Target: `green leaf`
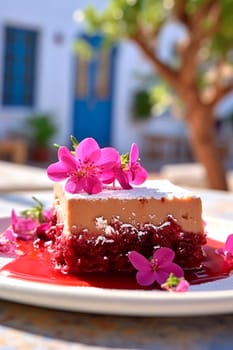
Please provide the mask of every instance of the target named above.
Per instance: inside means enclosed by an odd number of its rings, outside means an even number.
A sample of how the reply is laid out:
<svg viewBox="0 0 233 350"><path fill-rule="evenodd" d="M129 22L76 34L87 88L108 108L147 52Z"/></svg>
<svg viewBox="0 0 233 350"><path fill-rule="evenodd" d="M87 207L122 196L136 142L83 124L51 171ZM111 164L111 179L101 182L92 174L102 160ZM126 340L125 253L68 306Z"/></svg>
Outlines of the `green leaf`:
<svg viewBox="0 0 233 350"><path fill-rule="evenodd" d="M42 202L37 199L37 198L33 196L32 198L35 202L35 205L30 208L29 208L25 210L21 211L21 215L25 217L25 218L38 219L40 223L44 222L43 211L44 207Z"/></svg>
<svg viewBox="0 0 233 350"><path fill-rule="evenodd" d="M84 60L89 61L92 59L94 53L92 48L91 45L88 44L88 42L82 39L79 39L75 41L73 45L73 49L74 53L75 53L81 56Z"/></svg>
<svg viewBox="0 0 233 350"><path fill-rule="evenodd" d="M77 147L79 143L76 137L72 135L70 137L72 144L73 149L75 150Z"/></svg>
<svg viewBox="0 0 233 350"><path fill-rule="evenodd" d="M125 153L127 154L122 154L121 157L121 165L123 169L128 166L129 162L129 153Z"/></svg>

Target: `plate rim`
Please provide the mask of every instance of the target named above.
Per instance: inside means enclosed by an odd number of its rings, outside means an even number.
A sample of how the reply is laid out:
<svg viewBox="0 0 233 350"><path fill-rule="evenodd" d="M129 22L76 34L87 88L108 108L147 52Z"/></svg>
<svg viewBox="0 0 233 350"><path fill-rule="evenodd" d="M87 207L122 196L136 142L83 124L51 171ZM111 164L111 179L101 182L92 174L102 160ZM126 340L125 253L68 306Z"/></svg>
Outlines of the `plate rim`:
<svg viewBox="0 0 233 350"><path fill-rule="evenodd" d="M102 314L145 316L183 316L228 313L233 312L233 289L221 290L201 290L189 291L186 293L170 293L165 291L151 290L136 290L103 288L88 286L72 286L60 285L26 280L0 275L0 298L14 302L55 309L61 309L69 311L86 312ZM218 218L206 217L207 226L210 221L233 226L233 220L230 220ZM0 217L0 225L3 220L9 220L9 217ZM58 299L63 302L58 303Z"/></svg>
<svg viewBox="0 0 233 350"><path fill-rule="evenodd" d="M0 297L6 300L30 305L76 312L84 312L102 314L137 316L183 316L232 313L233 309L233 290L221 291L190 291L186 293L171 293L162 291L126 290L107 289L92 287L66 286L58 286L50 284L20 280L7 277L0 277Z"/></svg>

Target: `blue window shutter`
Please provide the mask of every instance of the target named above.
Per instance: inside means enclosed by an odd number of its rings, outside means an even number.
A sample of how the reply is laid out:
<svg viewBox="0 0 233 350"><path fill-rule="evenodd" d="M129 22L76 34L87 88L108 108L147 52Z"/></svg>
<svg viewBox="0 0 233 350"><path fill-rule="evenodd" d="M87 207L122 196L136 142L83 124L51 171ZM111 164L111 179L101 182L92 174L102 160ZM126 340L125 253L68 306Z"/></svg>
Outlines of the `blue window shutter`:
<svg viewBox="0 0 233 350"><path fill-rule="evenodd" d="M7 26L5 29L5 40L4 63L2 104L6 106L33 106L35 101L36 64L38 37L38 32L33 30L29 30L21 28L11 27Z"/></svg>

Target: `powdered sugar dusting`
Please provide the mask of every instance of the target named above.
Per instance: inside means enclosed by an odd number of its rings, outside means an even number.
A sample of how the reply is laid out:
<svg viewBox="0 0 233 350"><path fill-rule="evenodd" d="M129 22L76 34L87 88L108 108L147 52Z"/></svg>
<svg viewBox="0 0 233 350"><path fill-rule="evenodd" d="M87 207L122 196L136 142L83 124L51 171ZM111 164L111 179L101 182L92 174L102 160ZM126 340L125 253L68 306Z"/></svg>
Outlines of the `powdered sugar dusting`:
<svg viewBox="0 0 233 350"><path fill-rule="evenodd" d="M97 217L96 220L96 227L98 230L102 230L104 231L106 236L108 236L112 234L114 230L112 226L109 225L107 220L102 216L101 217Z"/></svg>
<svg viewBox="0 0 233 350"><path fill-rule="evenodd" d="M90 195L86 193L80 193L76 194L66 193L66 199L84 199L93 200L100 199L104 200L109 198L109 197L117 199L124 199L147 198L153 198L160 199L164 198L169 199L176 198L199 197L198 195L194 194L190 191L180 187L173 184L167 180L147 180L143 185L135 187L129 190L124 190L118 187L114 188L110 188L104 189L101 193L95 194Z"/></svg>

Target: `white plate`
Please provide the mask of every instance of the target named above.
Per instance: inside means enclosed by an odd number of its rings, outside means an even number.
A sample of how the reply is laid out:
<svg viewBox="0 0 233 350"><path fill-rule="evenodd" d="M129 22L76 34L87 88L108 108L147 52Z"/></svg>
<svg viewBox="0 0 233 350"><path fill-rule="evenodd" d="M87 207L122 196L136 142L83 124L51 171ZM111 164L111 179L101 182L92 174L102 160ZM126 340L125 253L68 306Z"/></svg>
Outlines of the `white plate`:
<svg viewBox="0 0 233 350"><path fill-rule="evenodd" d="M170 316L216 314L233 312L233 275L231 277L213 282L192 286L189 292L185 293L171 293L164 291L120 290L89 287L79 287L52 285L44 283L40 283L5 277L0 277L0 298L12 301L34 305L59 309L77 311L96 313L144 316ZM207 218L207 227L210 237L224 241L228 235L233 232L233 221L228 221L219 219ZM0 232L4 230L9 222L9 219L0 218ZM0 263L6 263L6 260L1 259Z"/></svg>

